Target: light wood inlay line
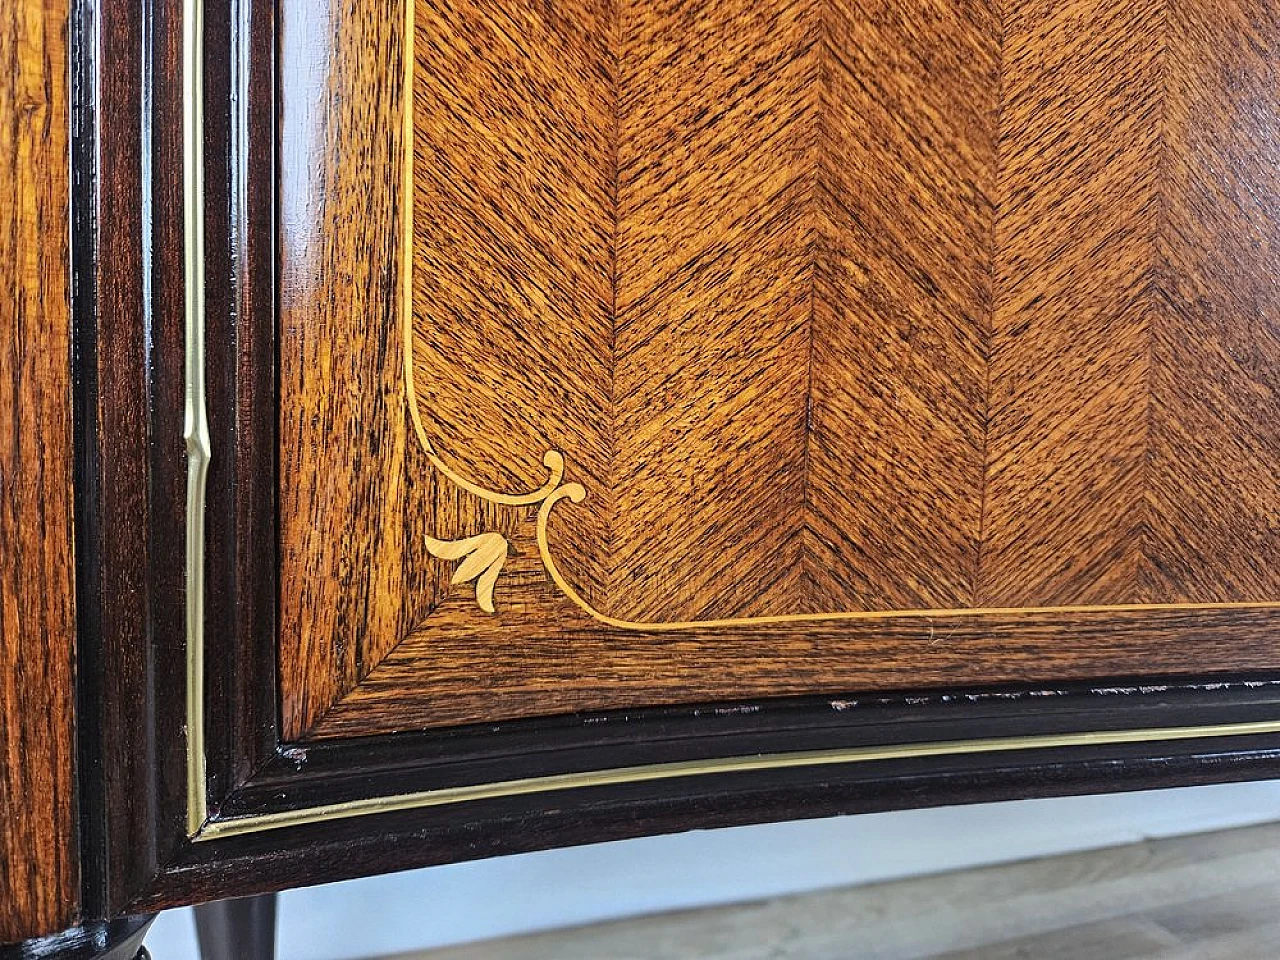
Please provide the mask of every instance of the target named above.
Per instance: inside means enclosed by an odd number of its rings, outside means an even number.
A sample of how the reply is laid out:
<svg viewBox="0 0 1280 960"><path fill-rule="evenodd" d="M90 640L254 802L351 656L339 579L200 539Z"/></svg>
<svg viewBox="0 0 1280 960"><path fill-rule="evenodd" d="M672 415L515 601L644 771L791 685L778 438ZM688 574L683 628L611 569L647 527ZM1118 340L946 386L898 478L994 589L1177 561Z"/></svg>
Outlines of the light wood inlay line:
<svg viewBox="0 0 1280 960"><path fill-rule="evenodd" d="M402 281L403 389L414 434L431 464L454 485L477 498L501 507L537 507L536 543L545 572L565 597L601 625L629 631L667 632L846 621L873 621L901 617L982 617L1018 613L1201 611L1280 608L1280 600L1257 601L1223 599L1210 602L1156 602L1130 590L1132 601L1105 603L1115 577L1134 577L1143 543L1143 477L1134 468L1143 457L1141 420L1148 414L1138 396L1148 388L1141 352L1150 322L1144 305L1136 315L1126 307L1128 284L1137 284L1132 295L1145 302L1149 294L1147 264L1155 244L1156 202L1156 161L1147 159L1160 156L1160 124L1139 123L1141 136L1128 136L1123 118L1135 83L1146 90L1141 106L1148 114L1160 107L1161 51L1115 38L1121 26L1130 39L1143 33L1133 25L1151 17L1152 11L1137 5L1115 14L1107 0L1098 0L1093 32L1071 37L1055 51L1057 73L1082 87L1082 107L1073 112L1057 104L1047 115L1043 108L1043 80L1029 68L1015 74L1026 83L1009 82L1002 88L1005 131L995 133L995 102L983 102L972 115L924 115L918 121L924 125L941 124L937 137L951 136L960 173L929 169L930 157L915 157L931 178L961 177L948 188L915 181L911 170L901 169L901 188L920 192L919 206L955 191L963 196L978 183L979 192L996 193L1000 183L983 181L985 168L995 168L998 139L1005 143L1004 182L1030 174L1029 165L1045 163L1040 139L1059 125L1072 136L1060 136L1054 141L1079 169L1081 192L1095 191L1111 165L1102 147L1119 137L1128 140L1132 163L1120 164L1114 189L1103 206L1084 196L1076 218L1054 218L1042 205L1060 203L1060 194L1048 186L1027 200L1008 203L990 230L987 221L997 219L994 203L985 196L974 204L982 215L975 219L960 205L946 215L948 228L969 238L949 257L943 249L930 252L915 267L932 275L926 313L910 322L917 325L938 324L937 342L950 343L956 353L944 362L953 370L964 370L963 384L932 388L933 396L916 398L915 426L936 425L925 447L942 458L935 466L920 466L924 480L933 479L939 503L952 503L933 520L962 521L950 533L928 520L913 533L908 528L917 521L896 514L895 490L888 474L873 476L862 472L878 460L850 449L842 460L853 475L820 477L804 496L823 500L827 525L816 543L828 545L860 534L886 547L903 538L918 538L919 552L933 553L939 566L959 570L978 562L978 515L966 516L965 498L976 494L979 485L972 475L958 483L968 494L946 486L945 468L983 449L988 457L989 489L982 496L983 509L991 501L984 546L987 569L973 576L986 576L986 585L919 588L914 597L924 601L916 608L882 601L880 609L822 609L812 612L726 617L685 618L629 617L609 612L576 585L558 560L552 542L552 509L565 501L584 504L590 491L584 482L566 480L566 455L551 448L540 457L549 474L542 484L523 493L491 489L444 460L426 427L415 380L415 223L413 208L417 128L412 10L404 59L402 217ZM918 251L929 246L923 237L908 237L913 227L876 210L849 211L847 204L870 204L859 184L840 182L847 173L830 164L820 165L813 196L829 201L818 217L818 232L793 239L807 255L848 238L835 225L835 219L876 220L887 241L859 237L872 248L879 242L897 243L892 253L871 253L878 279L818 271L813 280L817 317L829 326L836 323L831 312L852 305L870 310L869 304L890 295L903 303L913 302L915 288L925 279L899 278L896 293L877 286L893 282L893 271L902 269L902 251ZM841 85L860 67L849 61L850 51L829 48L838 5L814 4L822 13L810 24L803 13L770 25L796 29L789 42L812 43L820 58L820 67L795 79L819 90L820 110L803 121L811 125L813 145L854 139L855 116L846 115L851 103L868 112L884 108L875 101L861 102L858 89ZM955 70L956 78L994 97L998 78L997 55L1004 55L1017 65L1029 37L1069 30L1074 18L1044 24L1046 5L1016 3L1006 14L1003 51L997 51L986 41L978 43L979 68L965 60L923 69ZM453 583L477 580L477 603L484 613L496 612L493 592L509 548L508 537L497 531L476 530L450 541L427 538L432 556L459 563ZM896 437L915 428L905 421L884 434L884 421L906 414L869 394L865 397L842 396L839 409L819 402L815 430L824 417L860 416L877 456L888 456ZM1072 243L1105 217L1108 224L1120 217L1125 227L1107 246L1088 251L1069 276L1059 256L1050 266L1035 260L1044 251L1044 238L1023 239L1031 229L1059 229L1064 235L1053 249ZM997 35L996 14L978 4L971 21L952 23L952 33L932 38L938 44L968 51L969 37ZM707 608L726 588L682 567L661 579L682 584L693 596L691 608ZM988 276L979 268L953 275L951 265L972 259L973 247L1000 243L996 276ZM856 322L828 330L826 349L850 349L850 343L877 318L869 314ZM896 19L885 19L878 44L908 45L922 40ZM1119 69L1123 64L1125 80L1104 97L1084 97L1096 85L1099 69ZM557 527L581 546L581 535L594 529L588 516L577 513ZM841 369L892 362L869 346L861 356L846 355ZM1094 131L1102 144L1097 156L1077 150L1081 131ZM1027 355L1062 339L1052 365L1039 370L1044 358ZM1107 535L1085 544L1083 522L1105 523ZM1031 555L1048 579L1028 582L1023 565ZM844 147L870 156L887 147L860 140ZM920 148L916 142L904 142L890 160L900 164ZM984 425L973 421L973 406L978 403L995 403ZM840 499L870 497L841 521ZM1126 523L1138 527L1115 539L1130 553L1116 554L1110 537ZM974 604L929 605L928 598L961 598L973 596ZM1096 577L1077 604L1068 600L1085 576ZM1098 389L1087 367L1100 364L1108 382ZM976 316L986 308L995 314L994 329L983 328ZM1023 289L1037 293L1050 288L1056 301L1049 307ZM740 177L752 177L752 161L740 156ZM1038 323L1036 339L1010 330ZM986 360L997 379L985 382L978 372ZM733 565L713 557L703 565L713 571ZM787 566L786 544L779 540L777 566ZM1129 446L1120 448L1107 437L1120 430ZM870 517L892 517L889 525L868 526ZM1084 420L1090 433L1059 425ZM510 475L513 467L493 465L492 475ZM1062 596L1062 603L1035 603L1040 596ZM818 437L831 455L836 436ZM474 551L480 539L485 539L484 564ZM855 252L844 251L835 261L848 265ZM992 357L984 357L982 341L992 339ZM905 386L915 383L906 371L896 374ZM1094 286L1075 283L1070 278L1084 274ZM735 548L731 537L719 549L722 555ZM685 186L674 180L669 188L676 197ZM919 452L897 451L895 457L918 458ZM836 573L836 558L827 558L823 566ZM750 31L751 23L734 22L736 31ZM681 503L662 504L664 511L680 511ZM1047 472L1037 475L1025 465L1030 462ZM1262 578L1251 583L1253 590L1266 588ZM1112 489L1107 498L1097 497L1102 486ZM678 610L674 600L659 607ZM693 236L685 240L697 247L701 240ZM981 389L996 397L978 398ZM899 590L896 600L912 599ZM575 530L575 517L587 526ZM908 567L901 567L900 576L909 577ZM925 101L933 94L916 90ZM662 244L658 232L648 238ZM911 62L901 68L910 76ZM1125 197L1115 201L1115 190ZM1261 440L1271 442L1271 432Z"/></svg>

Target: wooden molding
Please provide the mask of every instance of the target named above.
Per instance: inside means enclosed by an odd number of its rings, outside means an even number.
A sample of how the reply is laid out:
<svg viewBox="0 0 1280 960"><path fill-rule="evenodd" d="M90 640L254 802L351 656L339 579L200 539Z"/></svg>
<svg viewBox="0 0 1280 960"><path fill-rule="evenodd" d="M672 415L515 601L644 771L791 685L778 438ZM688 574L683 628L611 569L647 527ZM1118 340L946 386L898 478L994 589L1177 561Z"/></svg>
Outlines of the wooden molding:
<svg viewBox="0 0 1280 960"><path fill-rule="evenodd" d="M1265 169L1244 162L1219 186L1197 178L1224 142L1254 142L1245 99L1271 68L1250 54L1250 17L1182 7L1160 21L1175 47L1152 49L1140 38L1150 10L1090 4L1089 29L1040 3L951 5L922 27L901 3L864 23L818 0L737 11L730 6L525 9L407 4L402 25L357 8L325 26L331 84L318 102L283 89L286 140L305 144L283 159L284 230L280 488L282 561L281 656L285 728L291 736L355 735L480 718L496 695L506 716L728 696L1023 680L1274 665L1259 637L1275 619L1275 525L1277 432L1261 405L1274 389L1273 291L1258 280L1275 266L1245 234L1269 230ZM1190 205L1211 188L1234 214L1213 221L1236 263L1179 240L1203 223ZM588 691L572 685L568 648L610 673ZM1200 69L1219 49L1231 51L1238 88ZM1198 290L1175 290L1175 253ZM645 52L680 35L661 63ZM482 43L507 44L505 58L485 57ZM869 89L848 77L884 72Z"/></svg>

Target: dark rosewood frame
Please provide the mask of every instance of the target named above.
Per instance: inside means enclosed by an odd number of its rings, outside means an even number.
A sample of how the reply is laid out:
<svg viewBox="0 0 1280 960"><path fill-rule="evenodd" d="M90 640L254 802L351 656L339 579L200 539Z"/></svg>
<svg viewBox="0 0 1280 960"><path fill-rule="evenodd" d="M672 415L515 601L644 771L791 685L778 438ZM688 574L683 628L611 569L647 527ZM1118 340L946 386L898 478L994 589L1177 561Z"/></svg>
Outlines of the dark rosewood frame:
<svg viewBox="0 0 1280 960"><path fill-rule="evenodd" d="M1258 735L1071 747L709 775L509 797L343 819L192 844L185 832L184 653L184 451L181 420L183 350L181 0L79 0L73 24L74 269L77 360L77 538L80 645L79 726L86 915L103 917L450 861L692 828L920 806L1273 777L1280 772L1280 737ZM243 815L454 785L649 763L878 744L1245 722L1280 719L1280 681L1261 677L1107 679L1073 686L790 699L580 715L293 746L279 742L275 674L275 471L274 13L272 0L207 0L205 15L206 222L209 409L216 453L210 473L207 534L206 715L210 805L215 815Z"/></svg>

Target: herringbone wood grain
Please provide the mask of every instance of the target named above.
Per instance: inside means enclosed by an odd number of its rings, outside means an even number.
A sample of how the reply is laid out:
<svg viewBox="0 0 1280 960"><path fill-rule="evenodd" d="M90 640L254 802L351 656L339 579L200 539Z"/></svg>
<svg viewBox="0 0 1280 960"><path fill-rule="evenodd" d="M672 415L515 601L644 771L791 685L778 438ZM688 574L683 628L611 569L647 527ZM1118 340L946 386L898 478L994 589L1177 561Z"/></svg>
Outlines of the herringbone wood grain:
<svg viewBox="0 0 1280 960"><path fill-rule="evenodd" d="M1155 307L1155 237L1159 219L1163 45L1162 0L1120 4L1107 0L1084 0L1072 4L1014 3L1006 8L1002 70L1000 166L995 260L996 304L990 349L987 487L978 603L997 606L1137 602L1150 400L1150 327Z"/></svg>
<svg viewBox="0 0 1280 960"><path fill-rule="evenodd" d="M831 612L1280 601L1280 183L1279 27L1269 0L1023 0L908 3L904 0L574 0L418 0L414 41L413 381L425 425L445 460L480 484L506 491L533 489L545 478L544 451L561 450L588 500L555 511L549 532L564 576L593 606L617 618L655 621ZM548 586L525 509L497 508L451 489L419 457L392 399L400 358L395 255L399 49L384 10L360 0L343 17L376 19L388 39L367 57L344 39L329 81L331 138L313 149L316 173L291 167L299 191L322 174L332 239L321 259L299 260L282 353L284 576L286 713L300 734L340 699L319 731L368 733L406 720L426 723L489 717L482 692L503 689L511 715L673 699L1010 679L1265 668L1280 662L1257 643L1271 612L1038 613L767 626L668 635L666 645L602 627ZM447 587L452 564L424 559L419 537L461 538L489 530L513 538L492 618L479 612L471 586ZM341 541L307 532L334 509L347 526ZM428 687L441 695L428 704L394 703Z"/></svg>
<svg viewBox="0 0 1280 960"><path fill-rule="evenodd" d="M986 374L985 354L991 320L991 265L1000 25L993 4L982 0L911 3L861 0L821 3L823 67L818 82L822 137L817 163L819 232L809 386L811 411L805 513L809 593L803 608L811 611L966 607L974 600L981 521Z"/></svg>

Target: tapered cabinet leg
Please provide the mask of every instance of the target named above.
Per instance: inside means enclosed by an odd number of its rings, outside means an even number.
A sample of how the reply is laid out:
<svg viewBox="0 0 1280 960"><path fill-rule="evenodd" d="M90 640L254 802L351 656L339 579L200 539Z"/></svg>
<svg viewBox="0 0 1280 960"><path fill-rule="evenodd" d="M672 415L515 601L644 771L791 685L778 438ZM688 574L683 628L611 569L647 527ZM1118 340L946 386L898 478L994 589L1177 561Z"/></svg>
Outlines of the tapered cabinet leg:
<svg viewBox="0 0 1280 960"><path fill-rule="evenodd" d="M141 945L154 916L135 916L107 922L93 922L49 936L6 946L0 944L0 960L147 960L149 954Z"/></svg>
<svg viewBox="0 0 1280 960"><path fill-rule="evenodd" d="M195 907L195 919L202 960L274 960L276 927L277 895L272 894L220 901Z"/></svg>

